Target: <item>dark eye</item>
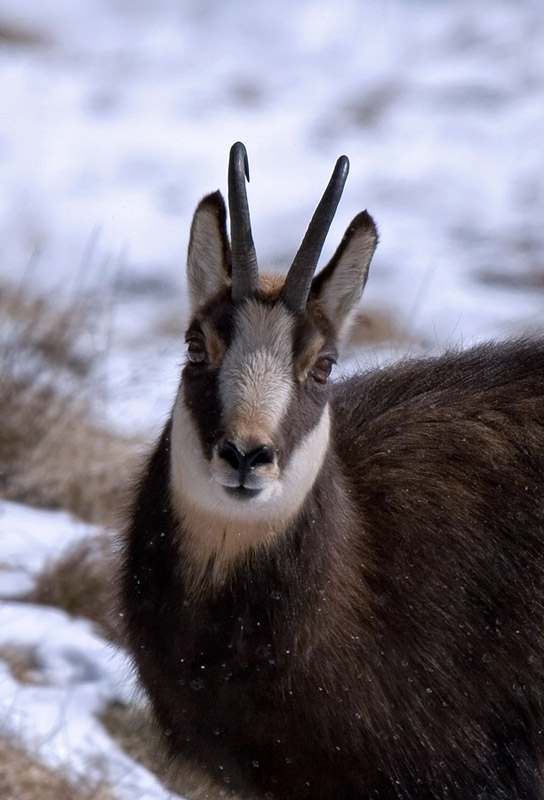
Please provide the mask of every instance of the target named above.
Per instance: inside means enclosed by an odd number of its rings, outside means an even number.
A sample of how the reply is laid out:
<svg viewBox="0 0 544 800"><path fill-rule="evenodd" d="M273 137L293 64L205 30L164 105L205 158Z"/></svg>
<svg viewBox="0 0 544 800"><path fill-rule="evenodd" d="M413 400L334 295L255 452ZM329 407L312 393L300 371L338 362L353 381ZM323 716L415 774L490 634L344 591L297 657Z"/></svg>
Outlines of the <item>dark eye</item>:
<svg viewBox="0 0 544 800"><path fill-rule="evenodd" d="M186 338L187 346L187 353L188 361L192 364L202 364L206 362L207 358L207 353L205 343L202 336L198 334L191 334Z"/></svg>
<svg viewBox="0 0 544 800"><path fill-rule="evenodd" d="M310 371L310 373L316 382L325 384L332 370L332 367L335 362L334 358L330 356L320 356L316 361Z"/></svg>

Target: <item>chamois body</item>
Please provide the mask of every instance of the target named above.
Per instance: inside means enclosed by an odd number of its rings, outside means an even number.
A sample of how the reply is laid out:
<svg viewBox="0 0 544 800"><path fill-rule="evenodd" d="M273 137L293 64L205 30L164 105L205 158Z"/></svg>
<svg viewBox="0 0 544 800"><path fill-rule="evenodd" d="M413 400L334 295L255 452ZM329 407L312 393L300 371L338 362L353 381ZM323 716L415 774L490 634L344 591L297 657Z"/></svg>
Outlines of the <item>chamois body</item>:
<svg viewBox="0 0 544 800"><path fill-rule="evenodd" d="M263 281L238 297L231 285L210 292L188 267L195 315L188 332L189 354L175 408L139 482L126 539L123 592L130 650L173 755L183 754L212 774L223 787L249 798L332 800L469 800L533 800L544 797L540 769L543 745L544 627L544 344L527 341L482 346L432 359L412 360L329 384L324 375L335 334L329 310L341 311L338 290L331 299L332 278L376 231L365 218L351 228L331 263L314 280L302 310L279 284ZM194 223L188 264L210 262L209 251L199 247L199 223ZM246 397L264 363L270 368L259 403ZM217 198L200 204L206 215L215 208L221 247L227 251ZM270 372L284 393L282 403L267 405ZM279 366L291 358L295 377L284 376ZM251 354L252 380L244 380L248 350ZM209 479L199 491L198 481L209 467ZM291 484L302 489L298 502L290 492ZM282 335L289 344L284 354L277 342Z"/></svg>

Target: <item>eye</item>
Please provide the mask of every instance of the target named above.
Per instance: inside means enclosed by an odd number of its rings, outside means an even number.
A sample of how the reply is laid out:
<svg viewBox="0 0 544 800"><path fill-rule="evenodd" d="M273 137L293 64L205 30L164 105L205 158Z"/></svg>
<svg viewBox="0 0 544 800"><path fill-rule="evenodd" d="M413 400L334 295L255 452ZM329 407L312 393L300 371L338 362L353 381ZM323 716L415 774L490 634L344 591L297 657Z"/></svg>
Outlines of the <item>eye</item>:
<svg viewBox="0 0 544 800"><path fill-rule="evenodd" d="M316 382L325 384L330 374L335 361L335 359L331 356L320 356L316 361L310 371L310 374Z"/></svg>
<svg viewBox="0 0 544 800"><path fill-rule="evenodd" d="M204 340L201 334L197 333L191 333L186 337L187 347L187 355L189 363L196 365L205 363L207 359L207 352Z"/></svg>

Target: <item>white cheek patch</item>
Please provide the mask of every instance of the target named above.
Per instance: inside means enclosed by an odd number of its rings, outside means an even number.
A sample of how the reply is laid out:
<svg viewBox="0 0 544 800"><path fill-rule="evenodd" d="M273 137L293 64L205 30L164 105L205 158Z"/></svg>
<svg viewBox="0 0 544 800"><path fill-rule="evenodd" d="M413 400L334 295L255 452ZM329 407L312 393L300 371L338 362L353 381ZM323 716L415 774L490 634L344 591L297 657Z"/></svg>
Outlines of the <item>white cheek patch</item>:
<svg viewBox="0 0 544 800"><path fill-rule="evenodd" d="M251 446L269 442L281 423L290 402L293 390L292 363L292 319L286 310L279 306L268 308L254 301L248 301L238 313L233 341L224 359L219 378L221 401L225 426L228 437Z"/></svg>
<svg viewBox="0 0 544 800"><path fill-rule="evenodd" d="M173 410L171 441L171 485L177 508L182 509L188 504L193 504L197 507L211 509L216 502L219 508L221 493L217 491L217 499L213 497L214 482L209 462L203 452L196 428L196 424L183 400L183 390L180 389ZM218 490L222 487L216 486Z"/></svg>
<svg viewBox="0 0 544 800"><path fill-rule="evenodd" d="M284 515L286 522L296 514L310 491L323 465L329 445L330 429L330 409L328 403L324 408L319 421L301 440L293 451L289 460L278 481L281 487L277 493L273 506L279 515Z"/></svg>
<svg viewBox="0 0 544 800"><path fill-rule="evenodd" d="M330 425L329 405L325 406L318 424L302 438L285 467L256 497L248 501L229 496L223 485L214 479L212 468L202 450L194 422L180 392L174 410L172 428L171 455L171 484L174 507L178 517L183 523L183 534L180 545L189 561L195 591L199 591L206 570L212 567L211 581L218 584L226 578L231 567L255 547L266 545L281 535L298 512L322 468L329 445Z"/></svg>

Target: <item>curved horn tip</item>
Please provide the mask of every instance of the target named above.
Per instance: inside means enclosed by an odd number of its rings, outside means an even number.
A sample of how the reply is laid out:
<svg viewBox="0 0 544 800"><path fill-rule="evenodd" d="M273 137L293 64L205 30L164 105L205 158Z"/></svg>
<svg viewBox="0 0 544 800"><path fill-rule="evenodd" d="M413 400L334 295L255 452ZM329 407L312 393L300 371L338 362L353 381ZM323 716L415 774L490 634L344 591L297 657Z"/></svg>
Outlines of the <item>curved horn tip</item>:
<svg viewBox="0 0 544 800"><path fill-rule="evenodd" d="M341 172L344 180L346 179L349 171L350 165L349 158L345 155L341 155L337 160L335 167L335 171Z"/></svg>
<svg viewBox="0 0 544 800"><path fill-rule="evenodd" d="M230 153L230 158L231 162L236 162L237 165L243 162L243 171L248 182L250 181L249 166L247 151L245 146L242 142L238 141L231 146Z"/></svg>
<svg viewBox="0 0 544 800"><path fill-rule="evenodd" d="M305 235L292 263L286 278L282 292L283 299L288 308L296 313L303 310L306 304L311 286L311 283L324 242L339 203L349 171L349 160L347 156L343 155L338 158L326 189L313 215Z"/></svg>

